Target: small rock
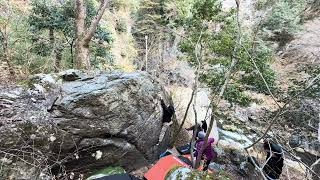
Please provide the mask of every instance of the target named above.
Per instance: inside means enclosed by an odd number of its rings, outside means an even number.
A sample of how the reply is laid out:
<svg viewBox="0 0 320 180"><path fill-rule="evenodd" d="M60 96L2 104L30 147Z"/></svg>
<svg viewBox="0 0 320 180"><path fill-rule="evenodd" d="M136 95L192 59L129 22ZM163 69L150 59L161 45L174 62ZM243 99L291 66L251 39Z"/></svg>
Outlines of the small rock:
<svg viewBox="0 0 320 180"><path fill-rule="evenodd" d="M236 131L238 128L236 126L232 125L224 125L221 127L225 130L232 131Z"/></svg>
<svg viewBox="0 0 320 180"><path fill-rule="evenodd" d="M173 180L178 178L176 177L180 177L177 179L186 180L188 178L190 173L192 172L191 169L190 169L186 167L180 167L178 168L170 173L170 174L167 175L168 178L165 179L168 179Z"/></svg>
<svg viewBox="0 0 320 180"><path fill-rule="evenodd" d="M255 116L248 116L248 120L251 121L256 121L258 118Z"/></svg>
<svg viewBox="0 0 320 180"><path fill-rule="evenodd" d="M56 82L56 81L51 74L38 74L34 75L32 78L31 76L31 81L32 79L34 83L35 82L45 86L51 86L57 83Z"/></svg>
<svg viewBox="0 0 320 180"><path fill-rule="evenodd" d="M18 99L20 97L16 95L15 94L7 93L1 93L0 96L0 98L12 100Z"/></svg>
<svg viewBox="0 0 320 180"><path fill-rule="evenodd" d="M256 159L255 158L251 156L251 158L250 157L246 157L248 158L246 160L241 162L239 168L239 172L242 176L247 177L249 177L254 174L255 168L254 163L258 164ZM252 157L253 161L254 161L253 163L251 159ZM252 179L251 177L250 179Z"/></svg>
<svg viewBox="0 0 320 180"><path fill-rule="evenodd" d="M298 147L294 149L298 152L304 153L305 151L305 150L299 147Z"/></svg>
<svg viewBox="0 0 320 180"><path fill-rule="evenodd" d="M148 171L148 167L141 167L143 168L139 168L139 169L132 172L129 174L136 176L136 177L140 177L143 178L145 173Z"/></svg>
<svg viewBox="0 0 320 180"><path fill-rule="evenodd" d="M220 156L224 154L225 154L224 149L220 147L215 147L214 149L218 155L219 156Z"/></svg>
<svg viewBox="0 0 320 180"><path fill-rule="evenodd" d="M95 156L96 160L102 159L101 158L103 153L99 150L97 151L96 152Z"/></svg>
<svg viewBox="0 0 320 180"><path fill-rule="evenodd" d="M14 101L13 101L6 99L1 99L1 105L11 105L14 104ZM9 106L9 107L10 107L11 106Z"/></svg>
<svg viewBox="0 0 320 180"><path fill-rule="evenodd" d="M63 80L68 81L74 81L80 79L81 79L82 74L81 71L73 69L69 69L69 70L64 71L60 73L59 74L60 78L61 76Z"/></svg>
<svg viewBox="0 0 320 180"><path fill-rule="evenodd" d="M44 87L38 84L33 84L33 90L37 91L39 94L44 94L46 90L45 89Z"/></svg>
<svg viewBox="0 0 320 180"><path fill-rule="evenodd" d="M52 143L53 142L56 140L56 137L52 135L51 135L49 139Z"/></svg>
<svg viewBox="0 0 320 180"><path fill-rule="evenodd" d="M22 94L23 90L22 88L18 88L10 92L13 94L17 96L20 96Z"/></svg>
<svg viewBox="0 0 320 180"><path fill-rule="evenodd" d="M12 160L5 157L4 157L0 159L1 163L4 164L11 164L12 162Z"/></svg>
<svg viewBox="0 0 320 180"><path fill-rule="evenodd" d="M274 136L273 132L269 132L266 134L270 137L273 137Z"/></svg>
<svg viewBox="0 0 320 180"><path fill-rule="evenodd" d="M296 135L292 135L289 140L289 145L294 148L295 147L299 146L300 144L301 146L302 140L301 142L301 137L300 137Z"/></svg>
<svg viewBox="0 0 320 180"><path fill-rule="evenodd" d="M221 165L217 163L213 162L209 164L209 169L211 170L215 170L220 171L225 169L225 165Z"/></svg>
<svg viewBox="0 0 320 180"><path fill-rule="evenodd" d="M79 156L76 152L74 155L76 159L79 159Z"/></svg>
<svg viewBox="0 0 320 180"><path fill-rule="evenodd" d="M246 156L241 152L243 151L237 150L232 150L229 152L229 156L230 158L232 163L238 166L241 165L242 162L246 161Z"/></svg>
<svg viewBox="0 0 320 180"><path fill-rule="evenodd" d="M56 81L55 80L51 75L47 74L46 74L42 80L42 82L50 83L51 84L55 84Z"/></svg>
<svg viewBox="0 0 320 180"><path fill-rule="evenodd" d="M69 179L72 179L70 180L74 179L75 175L72 171L69 176Z"/></svg>
<svg viewBox="0 0 320 180"><path fill-rule="evenodd" d="M36 136L37 135L34 134L30 135L30 139L34 140L35 138L36 140Z"/></svg>

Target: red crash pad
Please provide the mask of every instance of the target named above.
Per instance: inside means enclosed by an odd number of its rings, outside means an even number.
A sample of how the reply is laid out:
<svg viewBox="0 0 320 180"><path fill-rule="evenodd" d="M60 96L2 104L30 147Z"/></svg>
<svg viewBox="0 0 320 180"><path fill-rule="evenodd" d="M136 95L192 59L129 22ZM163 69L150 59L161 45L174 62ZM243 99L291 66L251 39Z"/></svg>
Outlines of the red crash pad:
<svg viewBox="0 0 320 180"><path fill-rule="evenodd" d="M170 170L178 166L183 167L189 167L188 165L177 157L173 155L169 155L162 157L155 165L144 174L144 177L148 180L164 180L165 178L165 177ZM189 159L191 159L191 156L189 155L182 155L185 157ZM201 165L198 169L198 170L202 170L203 168ZM208 170L209 173L212 173L212 171Z"/></svg>
<svg viewBox="0 0 320 180"><path fill-rule="evenodd" d="M144 174L144 177L148 180L164 180L166 175L169 171L175 167L179 166L183 166L187 167L188 165L182 161L177 157L173 155L167 155L159 160L149 171Z"/></svg>

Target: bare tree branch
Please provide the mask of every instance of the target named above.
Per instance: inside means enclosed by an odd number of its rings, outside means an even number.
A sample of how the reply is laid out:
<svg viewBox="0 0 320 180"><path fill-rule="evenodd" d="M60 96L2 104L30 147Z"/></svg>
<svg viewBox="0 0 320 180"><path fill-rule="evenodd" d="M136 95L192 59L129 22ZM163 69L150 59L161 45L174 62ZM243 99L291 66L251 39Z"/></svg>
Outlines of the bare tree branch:
<svg viewBox="0 0 320 180"><path fill-rule="evenodd" d="M303 162L302 162L300 158L299 158L295 155L293 154L288 150L283 147L282 148L285 152L286 150L286 154L287 153L293 158L300 163L303 164L304 168L305 166L306 168L307 169L311 172L316 176L319 178L320 178L320 175L313 170L313 169Z"/></svg>
<svg viewBox="0 0 320 180"><path fill-rule="evenodd" d="M85 35L83 40L85 45L89 44L89 43L93 36L99 23L99 22L101 19L107 7L109 1L107 0L101 0L99 8L95 17L94 17L92 22Z"/></svg>
<svg viewBox="0 0 320 180"><path fill-rule="evenodd" d="M262 79L269 93L274 101L278 107L279 108L281 107L277 101L275 97L271 91L269 86L260 70L257 65L255 61L251 55L248 51L245 46L242 45L242 46L245 50L247 54L249 57L249 58L253 64L255 68L258 72L259 75Z"/></svg>
<svg viewBox="0 0 320 180"><path fill-rule="evenodd" d="M261 137L256 140L255 142L250 145L244 148L247 149L248 149L252 147L265 137L268 132L279 116L284 111L288 104L294 100L299 96L309 89L309 88L317 82L319 77L320 77L320 74L319 74L313 79L312 79L305 89L301 91L288 100L280 109L279 108L276 114L272 119L269 124L267 128Z"/></svg>
<svg viewBox="0 0 320 180"><path fill-rule="evenodd" d="M239 48L240 46L241 48L241 27L239 17L240 2L237 0L235 0L237 5L237 12L236 16L238 29L236 44L233 50L232 57L232 61L229 70L225 75L225 81L222 87L221 88L219 95L216 102L211 105L213 105L212 109L212 113L211 118L207 132L205 138L204 137L204 142L198 154L195 165L195 168L198 168L200 164L201 158L202 155L207 145L208 139L211 131L213 127L214 120L215 120L214 116L214 112L220 101L223 97L223 95L225 91L230 80L231 74L233 70L233 69L237 63L236 54Z"/></svg>
<svg viewBox="0 0 320 180"><path fill-rule="evenodd" d="M196 44L195 45L195 50L194 50L196 57L197 63L198 61L198 66L196 70L196 75L192 92L191 96L186 109L182 122L179 127L177 131L175 136L173 137L175 138L173 142L175 143L180 132L183 127L183 126L185 122L191 105L193 101L193 99L196 93L198 84L199 72L201 67L201 63L198 56L198 49L197 47L202 38L203 30L201 30L201 32Z"/></svg>
<svg viewBox="0 0 320 180"><path fill-rule="evenodd" d="M256 163L252 157L251 156L247 149L244 150L247 152L248 156L253 164L254 164L255 168L259 170L260 173L264 180L267 180L267 178L266 178L264 173L263 172L262 168L260 168L260 166L256 164Z"/></svg>
<svg viewBox="0 0 320 180"><path fill-rule="evenodd" d="M318 130L318 140L320 143L320 112L319 114L319 123L318 127L319 125Z"/></svg>
<svg viewBox="0 0 320 180"><path fill-rule="evenodd" d="M192 167L196 166L195 165L194 156L194 152L193 154L195 143L195 139L197 135L196 133L197 133L198 126L199 126L197 122L198 122L197 119L196 103L196 99L195 97L195 101L193 105L194 117L195 115L194 122L195 125L194 126L192 140L191 138L190 151L191 157ZM196 93L195 96L197 97Z"/></svg>

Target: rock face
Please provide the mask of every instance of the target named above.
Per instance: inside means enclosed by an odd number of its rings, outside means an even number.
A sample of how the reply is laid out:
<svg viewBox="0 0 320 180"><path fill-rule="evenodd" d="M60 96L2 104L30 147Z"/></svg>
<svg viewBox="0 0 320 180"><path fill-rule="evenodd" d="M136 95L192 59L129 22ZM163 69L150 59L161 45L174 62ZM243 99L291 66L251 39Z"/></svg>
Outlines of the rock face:
<svg viewBox="0 0 320 180"><path fill-rule="evenodd" d="M206 121L208 125L209 126L211 114L211 108L208 109L208 108L210 104L210 96L209 98L210 91L207 89L203 88L199 88L198 91L193 99L194 100L191 104L186 120L185 124L185 128L188 128L194 125L194 120L196 119L198 124L202 124L201 120L202 121ZM175 108L176 112L177 119L181 121L182 121L183 118L192 94L192 90L193 89L184 87L178 86L173 86L167 89L170 91L172 95L173 101L176 106ZM214 121L213 127L209 137L213 137L215 140L214 144L216 144L219 140L219 135L216 121ZM192 131L189 132L189 133L191 137L186 138L191 140L192 135ZM196 111L196 116L193 109L193 108L194 107ZM182 133L187 134L187 131ZM189 141L185 142L183 143L189 143L187 142ZM183 122L178 122L181 123Z"/></svg>
<svg viewBox="0 0 320 180"><path fill-rule="evenodd" d="M0 129L1 136L0 141L2 149L13 147L20 148L24 145L28 145L28 147L37 146L42 155L48 154L47 161L52 161L51 170L58 172L61 168L60 164L68 171L89 171L100 166L115 165L121 166L128 170L132 170L145 165L155 160L161 151L165 149L169 144L171 133L171 127L166 127L166 131L161 131L163 126L162 119L162 111L159 100L163 93L159 84L145 73L131 73L127 74L115 73L99 73L94 75L84 75L77 79L65 81L55 89L47 92L42 99L26 90L21 90L20 96L6 92L1 92L1 97L10 97L1 101L12 103L2 108L14 110L23 107L23 111L19 111L19 117L29 117L30 112L36 112L32 120L21 118L21 121L10 121L14 115L1 117L2 125ZM36 100L30 102L31 97Z"/></svg>

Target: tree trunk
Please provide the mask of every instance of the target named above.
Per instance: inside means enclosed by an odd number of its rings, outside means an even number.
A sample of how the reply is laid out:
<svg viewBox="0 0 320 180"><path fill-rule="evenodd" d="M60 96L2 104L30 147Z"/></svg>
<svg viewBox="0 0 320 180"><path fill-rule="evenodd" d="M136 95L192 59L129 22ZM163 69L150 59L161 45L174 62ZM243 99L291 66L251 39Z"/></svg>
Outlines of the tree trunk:
<svg viewBox="0 0 320 180"><path fill-rule="evenodd" d="M75 51L75 67L79 69L90 69L89 48L89 44L103 15L105 10L107 7L107 0L101 0L100 3L96 16L93 19L89 28L86 30L85 26L86 10L84 3L84 0L76 0L75 7L76 16L75 17L76 34Z"/></svg>
<svg viewBox="0 0 320 180"><path fill-rule="evenodd" d="M90 65L90 63L88 59L88 53L89 51L84 46L83 38L85 33L85 27L86 9L83 0L76 0L75 7L76 16L75 17L75 30L76 34L75 51L75 67L78 69L89 69Z"/></svg>
<svg viewBox="0 0 320 180"><path fill-rule="evenodd" d="M318 140L320 143L320 112L319 114L319 121L318 134Z"/></svg>
<svg viewBox="0 0 320 180"><path fill-rule="evenodd" d="M148 61L148 36L145 36L145 71L147 71Z"/></svg>
<svg viewBox="0 0 320 180"><path fill-rule="evenodd" d="M190 144L190 150L191 158L192 166L194 169L195 165L194 149L194 148L196 140L197 133L198 125L199 127L198 123L197 114L196 107L197 91L195 94L195 98L193 106L194 114L195 118L194 119L194 123L195 125L193 130L193 134Z"/></svg>
<svg viewBox="0 0 320 180"><path fill-rule="evenodd" d="M72 39L71 43L69 44L70 46L71 62L72 67L74 67L74 58L73 47L75 40L76 39Z"/></svg>
<svg viewBox="0 0 320 180"><path fill-rule="evenodd" d="M49 37L50 43L52 50L51 56L53 60L54 58L54 67L53 67L55 72L58 72L60 69L60 67L62 56L61 48L59 47L58 46L55 42L54 30L55 29L51 28L49 30Z"/></svg>
<svg viewBox="0 0 320 180"><path fill-rule="evenodd" d="M75 52L75 67L78 69L90 69L90 64L89 53L89 49L88 45L87 48L82 41L76 41Z"/></svg>
<svg viewBox="0 0 320 180"><path fill-rule="evenodd" d="M51 28L49 30L49 36L50 44L53 49L54 46L55 39L54 36L54 30L55 29Z"/></svg>
<svg viewBox="0 0 320 180"><path fill-rule="evenodd" d="M62 49L60 48L56 48L55 51L55 61L54 70L55 72L59 72L61 64L62 56Z"/></svg>
<svg viewBox="0 0 320 180"><path fill-rule="evenodd" d="M237 5L237 17L236 17L238 28L236 43L231 56L232 61L229 69L225 74L224 83L220 90L220 92L217 98L215 99L216 101L214 104L212 99L212 111L211 118L208 129L206 135L204 139L204 142L200 150L196 159L195 165L195 169L199 167L202 155L207 145L208 139L214 123L215 119L214 114L226 90L230 80L232 73L232 72L238 61L236 55L237 50L241 47L241 35L242 37L241 31L241 27L239 19L239 14L240 2L239 0L235 0L235 1Z"/></svg>

